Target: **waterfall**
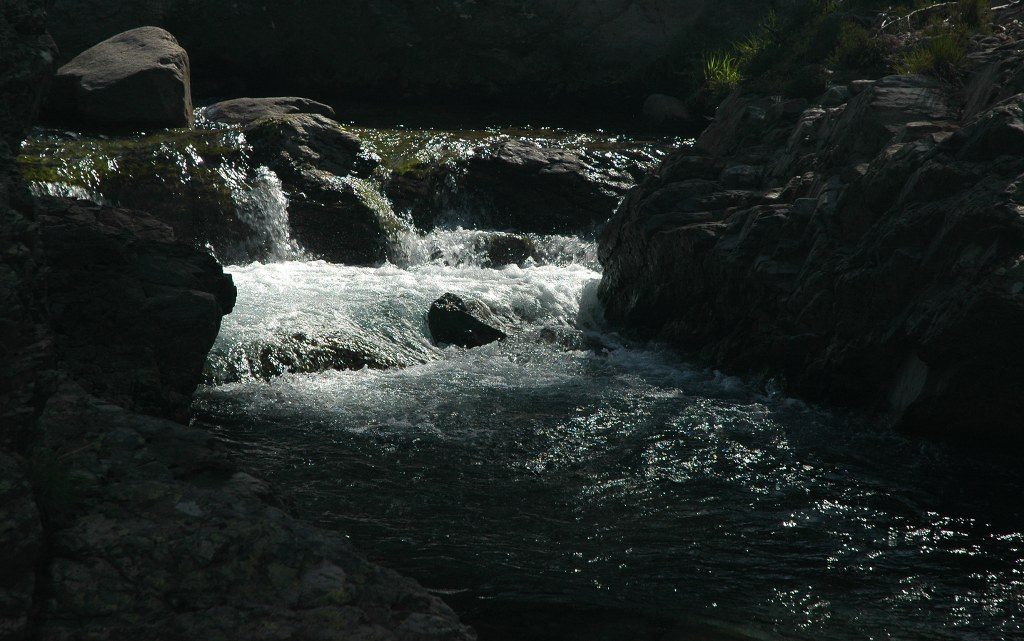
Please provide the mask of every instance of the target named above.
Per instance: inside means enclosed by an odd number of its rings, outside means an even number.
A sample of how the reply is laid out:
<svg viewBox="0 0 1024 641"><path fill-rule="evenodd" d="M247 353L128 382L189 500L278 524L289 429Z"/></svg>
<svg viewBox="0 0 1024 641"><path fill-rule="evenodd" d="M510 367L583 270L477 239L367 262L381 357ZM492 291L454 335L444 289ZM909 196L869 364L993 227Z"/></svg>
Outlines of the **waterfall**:
<svg viewBox="0 0 1024 641"><path fill-rule="evenodd" d="M264 249L270 262L277 262L301 257L302 251L290 235L288 216L288 200L283 190L281 181L274 172L266 167L259 167L250 175L233 165L225 165L218 170L230 190L238 218L252 230L252 236L242 242L247 250Z"/></svg>

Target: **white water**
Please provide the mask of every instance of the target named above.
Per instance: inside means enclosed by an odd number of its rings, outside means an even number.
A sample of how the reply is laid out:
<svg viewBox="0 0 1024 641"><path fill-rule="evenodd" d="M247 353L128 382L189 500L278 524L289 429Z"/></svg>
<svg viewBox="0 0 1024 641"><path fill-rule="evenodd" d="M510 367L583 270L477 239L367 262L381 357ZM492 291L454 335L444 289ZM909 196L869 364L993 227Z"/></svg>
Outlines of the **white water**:
<svg viewBox="0 0 1024 641"><path fill-rule="evenodd" d="M344 532L375 558L434 587L455 591L447 600L489 622L507 616L538 617L542 603L565 615L577 639L618 641L624 628L640 639L1017 639L1024 629L1024 537L1019 528L1020 462L914 441L765 392L740 380L689 366L662 348L627 344L602 333L593 293L600 274L584 264L490 268L448 265L432 255L407 267L356 268L313 261L231 267L240 292L237 310L226 318L216 350L227 353L249 343L272 343L291 333L342 336L387 356L399 367L287 374L266 381L253 377L199 391L195 415L264 474L291 490L313 517ZM512 338L477 350L433 346L423 317L431 302L447 291L485 302ZM665 619L679 632L667 638L644 627ZM440 235L464 247L475 234L451 231ZM575 608L594 608L597 618L570 619Z"/></svg>

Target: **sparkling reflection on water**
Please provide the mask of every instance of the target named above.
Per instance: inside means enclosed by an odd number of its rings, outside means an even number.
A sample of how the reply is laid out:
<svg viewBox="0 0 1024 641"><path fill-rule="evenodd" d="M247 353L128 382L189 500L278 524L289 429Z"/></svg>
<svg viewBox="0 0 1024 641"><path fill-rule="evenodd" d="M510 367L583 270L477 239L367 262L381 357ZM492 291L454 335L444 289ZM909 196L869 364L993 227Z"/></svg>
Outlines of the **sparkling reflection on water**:
<svg viewBox="0 0 1024 641"><path fill-rule="evenodd" d="M239 311L227 320L220 343L272 337L282 327L310 332L346 327L352 333L367 332L409 357L404 369L287 375L267 383L254 380L203 389L197 397L196 416L277 484L290 490L304 513L349 535L367 554L439 591L488 639L1024 639L1024 468L1017 454L903 439L850 416L816 410L724 376L688 366L660 348L623 345L616 336L583 336L576 318L581 297L587 322L596 273L583 266L493 270L425 265L374 270L309 262L235 268L240 294ZM437 350L426 343L422 312L444 291L479 296L498 309L514 339L476 350Z"/></svg>

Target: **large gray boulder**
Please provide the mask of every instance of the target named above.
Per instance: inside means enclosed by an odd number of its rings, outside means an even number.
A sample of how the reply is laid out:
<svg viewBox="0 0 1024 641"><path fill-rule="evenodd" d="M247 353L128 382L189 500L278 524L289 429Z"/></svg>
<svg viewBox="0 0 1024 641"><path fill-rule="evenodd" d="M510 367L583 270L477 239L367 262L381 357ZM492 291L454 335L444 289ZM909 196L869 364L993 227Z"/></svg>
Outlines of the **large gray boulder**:
<svg viewBox="0 0 1024 641"><path fill-rule="evenodd" d="M143 129L192 126L193 120L189 56L171 34L157 27L140 27L114 36L85 51L58 70L49 102L53 116L76 124L124 129Z"/></svg>

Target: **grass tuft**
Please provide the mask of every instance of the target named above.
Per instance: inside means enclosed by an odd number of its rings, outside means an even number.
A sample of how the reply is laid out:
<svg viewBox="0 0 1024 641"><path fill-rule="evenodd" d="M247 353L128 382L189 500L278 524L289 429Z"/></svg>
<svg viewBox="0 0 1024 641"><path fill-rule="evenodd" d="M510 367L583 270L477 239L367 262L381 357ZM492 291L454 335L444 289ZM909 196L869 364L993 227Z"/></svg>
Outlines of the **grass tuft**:
<svg viewBox="0 0 1024 641"><path fill-rule="evenodd" d="M703 62L704 79L709 87L715 92L724 93L729 91L739 84L742 78L738 59L732 55L723 53L705 55Z"/></svg>
<svg viewBox="0 0 1024 641"><path fill-rule="evenodd" d="M904 55L898 66L898 70L902 73L917 73L935 76L945 80L954 81L960 78L966 67L967 59L967 51L965 41L956 33L941 33L926 40L916 48Z"/></svg>

